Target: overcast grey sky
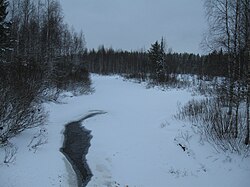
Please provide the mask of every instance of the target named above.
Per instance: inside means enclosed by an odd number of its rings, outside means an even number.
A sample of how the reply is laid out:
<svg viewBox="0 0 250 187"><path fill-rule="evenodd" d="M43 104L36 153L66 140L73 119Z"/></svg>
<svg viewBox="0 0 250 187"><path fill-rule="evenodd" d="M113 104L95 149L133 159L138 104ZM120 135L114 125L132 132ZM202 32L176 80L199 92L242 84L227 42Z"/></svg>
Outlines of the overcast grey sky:
<svg viewBox="0 0 250 187"><path fill-rule="evenodd" d="M60 0L63 10L66 22L71 26L71 25L78 31L82 29L85 35L88 48L96 48L100 45L104 44L106 48L111 46L115 49L135 50L143 48L148 49L151 43L161 39L162 36L165 37L168 47L170 47L176 52L188 52L199 53L203 52L199 49L199 45L202 39L202 35L206 28L206 24L204 16L203 1L201 0Z"/></svg>

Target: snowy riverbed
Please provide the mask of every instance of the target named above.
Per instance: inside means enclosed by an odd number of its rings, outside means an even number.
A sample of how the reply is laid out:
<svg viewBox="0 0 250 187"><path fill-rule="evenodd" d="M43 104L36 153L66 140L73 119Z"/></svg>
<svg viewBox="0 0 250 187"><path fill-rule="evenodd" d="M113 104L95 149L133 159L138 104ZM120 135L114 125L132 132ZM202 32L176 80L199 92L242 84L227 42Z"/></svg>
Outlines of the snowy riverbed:
<svg viewBox="0 0 250 187"><path fill-rule="evenodd" d="M63 137L64 125L71 121L77 120L94 110L101 110L108 113L88 119L81 124L91 131L92 138L87 160L93 176L87 187L94 187L164 187L168 186L175 187L207 187L211 186L224 187L246 187L250 185L249 179L250 173L250 158L242 159L242 156L225 153L218 153L212 146L201 139L199 135L195 133L190 124L173 119L173 115L177 112L177 104L183 104L194 97L185 90L171 90L165 91L155 88L146 89L144 85L126 81L117 76L104 76L92 75L93 86L95 90L94 94L75 97L67 97L63 99L64 104L46 104L49 114L48 124L44 126L47 143L41 145L36 150L28 146L34 134L38 133L41 127L27 130L10 141L18 148L14 161L8 164L3 163L5 154L4 148L0 148L0 186L7 187L12 186L16 187L47 186L76 186L77 182L75 174L70 164L59 150L63 143ZM184 151L179 144L184 146L188 149Z"/></svg>

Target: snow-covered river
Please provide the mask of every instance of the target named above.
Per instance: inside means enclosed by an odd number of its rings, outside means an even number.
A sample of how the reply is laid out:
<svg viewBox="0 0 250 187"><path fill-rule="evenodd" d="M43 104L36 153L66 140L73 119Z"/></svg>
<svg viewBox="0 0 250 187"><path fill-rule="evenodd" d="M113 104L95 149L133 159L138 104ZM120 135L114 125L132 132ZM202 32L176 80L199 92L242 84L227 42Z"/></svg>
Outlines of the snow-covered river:
<svg viewBox="0 0 250 187"><path fill-rule="evenodd" d="M7 165L2 163L4 156L4 150L0 148L0 179L2 187L15 186L21 187L36 186L77 186L76 175L71 165L65 157L59 150L63 143L64 124L80 119L93 110L107 111L106 115L99 115L84 120L81 125L91 131L92 138L90 147L86 159L93 176L87 186L92 187L164 187L168 186L175 187L198 187L221 186L234 187L238 186L249 187L250 165L250 158L242 159L242 156L225 153L218 153L210 144L206 143L189 123L175 120L172 116L176 113L178 105L184 104L194 97L188 91L174 89L166 91L156 88L146 89L146 85L126 81L117 76L106 76L92 75L93 86L95 90L94 94L75 97L67 97L62 101L66 104L51 103L46 105L50 115L48 122L43 128L47 129L48 143L41 145L35 152L27 146L31 139L40 127L26 131L11 140L18 148L15 161ZM186 152L181 148L179 144L186 146Z"/></svg>

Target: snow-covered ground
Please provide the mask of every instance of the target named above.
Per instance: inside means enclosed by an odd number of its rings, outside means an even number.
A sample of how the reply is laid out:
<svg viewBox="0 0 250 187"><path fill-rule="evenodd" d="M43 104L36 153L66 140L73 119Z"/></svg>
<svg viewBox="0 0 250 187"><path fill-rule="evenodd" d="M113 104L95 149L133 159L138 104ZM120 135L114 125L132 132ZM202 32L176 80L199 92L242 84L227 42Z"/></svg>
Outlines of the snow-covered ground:
<svg viewBox="0 0 250 187"><path fill-rule="evenodd" d="M146 89L144 85L126 81L117 76L104 76L92 75L93 87L95 87L95 93L77 97L66 97L63 101L67 104L46 104L50 116L47 125L25 131L10 141L18 150L9 164L4 163L5 152L4 148L0 148L0 187L6 187L75 186L77 185L76 176L70 164L59 150L62 145L64 125L68 122L79 119L94 110L101 110L108 113L84 120L83 125L90 130L93 136L87 159L93 176L87 187L164 187L168 186L177 187L246 187L250 186L250 159L228 153L218 153L212 146L201 139L190 124L172 119L177 110L177 103L185 103L193 97L190 93L184 90L171 90L165 91L155 88ZM31 148L40 140L45 143L35 148ZM31 142L35 134L40 135ZM10 152L16 149L9 147ZM40 129L45 130L41 134ZM185 152L181 146L185 146Z"/></svg>

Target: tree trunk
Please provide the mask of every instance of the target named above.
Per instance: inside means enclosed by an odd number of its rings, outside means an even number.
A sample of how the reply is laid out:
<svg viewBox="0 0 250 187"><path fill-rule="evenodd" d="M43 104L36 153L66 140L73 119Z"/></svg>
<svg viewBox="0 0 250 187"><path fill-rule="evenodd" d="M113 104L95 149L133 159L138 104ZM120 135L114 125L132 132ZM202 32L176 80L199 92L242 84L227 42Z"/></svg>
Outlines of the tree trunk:
<svg viewBox="0 0 250 187"><path fill-rule="evenodd" d="M247 29L247 53L248 63L247 61L248 66L247 81L247 101L246 105L247 121L246 126L247 124L246 134L245 143L247 146L250 142L250 116L249 111L250 103L250 22L249 24L250 18L250 9L249 0L247 3L248 10L247 11L248 16L247 23L248 24Z"/></svg>
<svg viewBox="0 0 250 187"><path fill-rule="evenodd" d="M230 44L231 38L229 24L229 13L228 0L226 0L225 3L225 20L226 28L227 44L228 62L228 66L229 84L229 108L228 115L230 115L230 119L233 119L232 118L233 112L233 86L234 88L232 72L233 72L233 64L231 52L231 46ZM231 130L232 126L232 120L231 121L229 125L229 129Z"/></svg>

